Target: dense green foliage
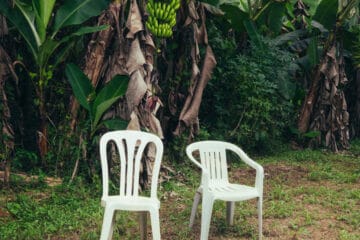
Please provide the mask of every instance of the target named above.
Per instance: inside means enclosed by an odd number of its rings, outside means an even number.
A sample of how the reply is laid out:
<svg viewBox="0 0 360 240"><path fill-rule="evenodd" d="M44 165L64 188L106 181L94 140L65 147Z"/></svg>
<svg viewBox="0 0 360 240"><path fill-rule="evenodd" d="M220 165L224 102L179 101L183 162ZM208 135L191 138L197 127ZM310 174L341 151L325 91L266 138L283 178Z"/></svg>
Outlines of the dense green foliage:
<svg viewBox="0 0 360 240"><path fill-rule="evenodd" d="M282 50L276 46L268 39L262 39L262 48L253 43L246 51L239 52L233 38L224 36L220 30L213 25L209 32L210 43L214 46L214 51L218 59L218 65L206 90L200 116L201 122L212 136L239 143L248 149L272 148L271 143L280 141L289 128L295 122L293 100L295 90L295 84L291 82L293 77L291 70L296 67L293 56L289 51Z"/></svg>

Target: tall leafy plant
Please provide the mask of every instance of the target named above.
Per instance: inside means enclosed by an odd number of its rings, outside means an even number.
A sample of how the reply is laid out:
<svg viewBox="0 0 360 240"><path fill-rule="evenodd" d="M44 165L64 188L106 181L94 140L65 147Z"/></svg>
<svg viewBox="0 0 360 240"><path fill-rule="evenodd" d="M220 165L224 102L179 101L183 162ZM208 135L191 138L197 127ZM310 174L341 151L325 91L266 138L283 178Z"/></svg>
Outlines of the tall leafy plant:
<svg viewBox="0 0 360 240"><path fill-rule="evenodd" d="M23 37L30 53L32 54L35 65L31 72L30 76L35 83L35 87L37 98L37 102L40 119L39 140L38 139L39 152L43 161L45 156L48 151L47 142L47 123L48 119L46 105L47 100L46 93L48 85L53 76L53 70L59 63L63 61L67 53L73 45L72 43L79 37L85 34L105 29L106 26L87 27L80 25L93 16L99 15L101 11L107 7L109 0L72 0L58 1L61 5L57 8L56 0L15 0L11 1L5 0L0 0L0 13L6 17ZM61 31L67 28L67 35L58 36Z"/></svg>
<svg viewBox="0 0 360 240"><path fill-rule="evenodd" d="M87 110L91 125L90 133L90 137L93 137L97 130L104 126L110 129L114 128L117 129L126 126L122 120L114 119L109 120L101 121L103 115L119 98L125 95L127 87L129 81L129 77L125 75L117 75L106 85L97 93L95 88L92 85L88 77L84 74L80 68L73 64L67 64L65 72L68 79L70 83L75 96L82 107L83 107Z"/></svg>

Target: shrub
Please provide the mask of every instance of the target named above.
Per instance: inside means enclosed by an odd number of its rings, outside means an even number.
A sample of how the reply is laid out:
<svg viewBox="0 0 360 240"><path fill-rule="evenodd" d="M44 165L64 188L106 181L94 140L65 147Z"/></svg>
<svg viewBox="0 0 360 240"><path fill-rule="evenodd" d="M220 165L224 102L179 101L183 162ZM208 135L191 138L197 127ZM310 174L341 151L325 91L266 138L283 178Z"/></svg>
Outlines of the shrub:
<svg viewBox="0 0 360 240"><path fill-rule="evenodd" d="M248 149L259 150L264 150L272 148L272 144L282 140L283 133L287 131L293 120L294 116L291 97L294 90L294 85L291 81L290 69L293 69L292 56L289 52L280 49L272 44L270 40L263 39L263 48L251 44L250 51L243 53L237 53L235 43L232 38L225 38L216 28L211 28L209 32L210 43L213 47L218 64L205 92L200 117L201 122L214 137L238 143Z"/></svg>

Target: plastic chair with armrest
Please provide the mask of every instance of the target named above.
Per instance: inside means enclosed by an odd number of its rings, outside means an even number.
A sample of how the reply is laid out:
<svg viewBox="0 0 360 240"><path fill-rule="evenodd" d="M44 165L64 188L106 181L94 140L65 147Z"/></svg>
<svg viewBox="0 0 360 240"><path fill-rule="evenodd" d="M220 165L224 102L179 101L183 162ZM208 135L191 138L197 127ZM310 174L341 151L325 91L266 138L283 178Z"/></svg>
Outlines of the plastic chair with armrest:
<svg viewBox="0 0 360 240"><path fill-rule="evenodd" d="M259 237L260 240L262 237L262 211L263 189L263 182L264 174L263 167L248 157L242 149L235 145L230 143L219 141L199 141L191 144L187 146L186 151L187 155L193 163L195 163L202 171L201 183L195 194L191 215L189 227L193 226L197 208L202 195L201 233L200 240L207 240L210 226L213 204L215 200L222 200L227 202L228 212L228 221L231 225L233 222L234 210L234 202L247 200L257 198ZM256 170L255 185L251 186L229 183L226 153L227 149L233 152L245 163ZM200 159L200 163L197 159Z"/></svg>

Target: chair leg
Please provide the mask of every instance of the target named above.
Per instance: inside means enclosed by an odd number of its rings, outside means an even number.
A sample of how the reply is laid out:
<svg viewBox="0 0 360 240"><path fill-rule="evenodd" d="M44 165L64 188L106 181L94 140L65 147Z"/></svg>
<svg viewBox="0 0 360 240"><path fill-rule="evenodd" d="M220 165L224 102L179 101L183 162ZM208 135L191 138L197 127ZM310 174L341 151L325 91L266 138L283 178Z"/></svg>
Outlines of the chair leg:
<svg viewBox="0 0 360 240"><path fill-rule="evenodd" d="M194 200L191 213L190 219L189 228L193 228L192 227L194 223L196 212L201 196L201 193L198 191L196 191L194 198Z"/></svg>
<svg viewBox="0 0 360 240"><path fill-rule="evenodd" d="M100 240L110 240L112 239L114 223L115 221L115 213L114 209L109 207L105 207L105 210L103 220L102 228L101 233Z"/></svg>
<svg viewBox="0 0 360 240"><path fill-rule="evenodd" d="M139 220L140 238L142 240L147 240L147 213L146 211L143 211L139 212Z"/></svg>
<svg viewBox="0 0 360 240"><path fill-rule="evenodd" d="M208 240L209 231L210 227L212 212L214 200L211 198L207 198L203 196L202 205L201 227L201 234L200 239L203 240Z"/></svg>
<svg viewBox="0 0 360 240"><path fill-rule="evenodd" d="M151 221L152 232L153 240L160 240L161 238L160 227L159 210L158 209L150 211L150 215Z"/></svg>
<svg viewBox="0 0 360 240"><path fill-rule="evenodd" d="M257 204L258 206L257 205L258 211L258 217L259 233L259 240L263 239L262 238L262 197L259 197L258 200Z"/></svg>
<svg viewBox="0 0 360 240"><path fill-rule="evenodd" d="M231 226L233 225L234 211L235 206L235 202L226 202L227 208L226 217L227 215L227 224Z"/></svg>

